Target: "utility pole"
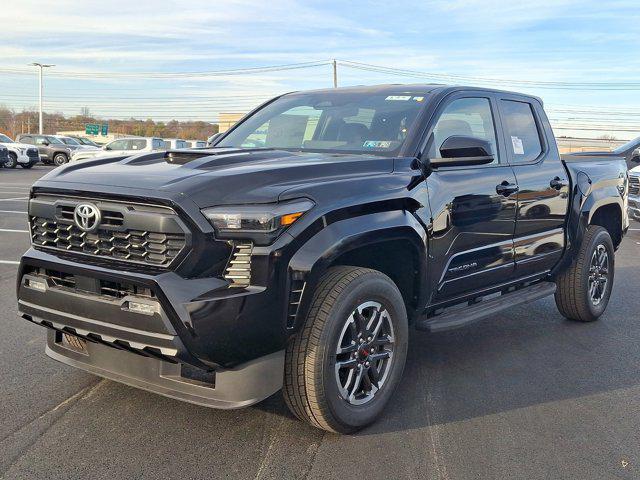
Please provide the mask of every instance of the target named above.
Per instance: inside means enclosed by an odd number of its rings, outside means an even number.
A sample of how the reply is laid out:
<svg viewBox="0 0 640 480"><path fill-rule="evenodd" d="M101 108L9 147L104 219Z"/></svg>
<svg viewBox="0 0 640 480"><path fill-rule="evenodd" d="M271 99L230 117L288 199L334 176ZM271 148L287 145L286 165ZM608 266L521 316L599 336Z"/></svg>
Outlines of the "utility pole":
<svg viewBox="0 0 640 480"><path fill-rule="evenodd" d="M337 88L338 86L337 67L337 61L334 59L332 63L333 67L333 84L334 88Z"/></svg>
<svg viewBox="0 0 640 480"><path fill-rule="evenodd" d="M56 65L50 64L45 64L34 62L28 66L34 66L39 67L39 134L42 135L43 133L43 69L53 67Z"/></svg>

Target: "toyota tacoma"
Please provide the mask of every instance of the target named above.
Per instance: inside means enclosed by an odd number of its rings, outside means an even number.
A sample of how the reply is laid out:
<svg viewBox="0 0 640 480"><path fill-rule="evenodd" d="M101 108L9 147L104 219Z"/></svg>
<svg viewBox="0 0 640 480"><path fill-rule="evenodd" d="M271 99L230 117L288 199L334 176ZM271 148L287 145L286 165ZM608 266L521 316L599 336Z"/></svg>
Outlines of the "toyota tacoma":
<svg viewBox="0 0 640 480"><path fill-rule="evenodd" d="M47 174L32 187L28 209L32 246L21 259L17 281L18 308L23 318L48 328L46 354L59 361L107 378L181 400L218 408L237 408L257 403L282 389L286 403L297 417L327 431L351 433L371 423L380 415L402 376L411 328L434 333L461 328L517 305L554 295L560 315L578 322L596 321L607 307L614 281L614 254L628 228L628 176L624 159L598 156L561 158L541 101L532 96L486 89L429 85L387 85L288 93L263 104L215 140L211 149L154 151L70 163Z"/></svg>

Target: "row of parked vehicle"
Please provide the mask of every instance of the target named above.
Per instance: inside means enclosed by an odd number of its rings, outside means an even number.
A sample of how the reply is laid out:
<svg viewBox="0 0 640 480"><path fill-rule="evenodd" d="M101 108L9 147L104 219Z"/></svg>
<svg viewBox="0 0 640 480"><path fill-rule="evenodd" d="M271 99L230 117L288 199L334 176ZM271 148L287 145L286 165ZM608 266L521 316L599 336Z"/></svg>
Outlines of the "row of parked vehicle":
<svg viewBox="0 0 640 480"><path fill-rule="evenodd" d="M77 150L71 157L71 161L85 160L94 158L125 155L129 155L137 153L164 150L196 148L203 148L207 146L207 142L195 140L191 141L180 139L165 139L157 137L132 137L130 138L121 138L108 143L99 149L85 150Z"/></svg>
<svg viewBox="0 0 640 480"><path fill-rule="evenodd" d="M71 160L80 160L98 157L124 155L139 152L171 149L194 148L202 148L207 146L207 142L194 140L190 141L179 139L165 139L154 137L135 137L118 139L101 146L86 138L77 136L26 134L18 135L15 141L6 135L0 134L0 167L15 168L19 166L28 169L40 161L45 164L62 165Z"/></svg>

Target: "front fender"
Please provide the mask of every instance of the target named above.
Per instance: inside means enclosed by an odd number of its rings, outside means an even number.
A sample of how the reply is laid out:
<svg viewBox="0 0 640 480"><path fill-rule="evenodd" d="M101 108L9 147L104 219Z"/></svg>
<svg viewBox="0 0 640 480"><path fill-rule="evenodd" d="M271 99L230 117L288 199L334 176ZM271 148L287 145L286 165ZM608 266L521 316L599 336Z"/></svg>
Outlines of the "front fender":
<svg viewBox="0 0 640 480"><path fill-rule="evenodd" d="M424 305L426 289L427 255L427 233L418 220L407 210L397 210L359 216L335 222L324 228L304 244L292 257L288 266L290 286L295 283L304 285L304 292L299 301L299 307L295 315L295 321L291 322L290 328L295 329L307 314L314 291L321 277L338 257L355 249L384 242L399 240L407 240L414 249L418 263L418 305ZM407 268L415 268L412 264Z"/></svg>

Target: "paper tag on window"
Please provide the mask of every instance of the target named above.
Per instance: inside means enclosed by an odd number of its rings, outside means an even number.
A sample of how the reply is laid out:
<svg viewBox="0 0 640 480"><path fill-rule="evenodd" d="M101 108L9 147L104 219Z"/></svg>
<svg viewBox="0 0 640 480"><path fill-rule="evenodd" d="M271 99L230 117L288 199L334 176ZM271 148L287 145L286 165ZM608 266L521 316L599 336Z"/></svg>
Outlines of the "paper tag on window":
<svg viewBox="0 0 640 480"><path fill-rule="evenodd" d="M525 153L522 139L516 136L511 136L512 143L513 149L514 154L519 155L524 155Z"/></svg>

